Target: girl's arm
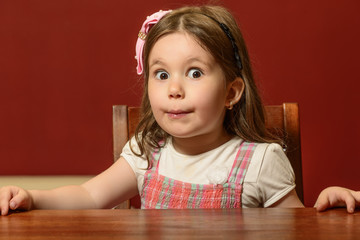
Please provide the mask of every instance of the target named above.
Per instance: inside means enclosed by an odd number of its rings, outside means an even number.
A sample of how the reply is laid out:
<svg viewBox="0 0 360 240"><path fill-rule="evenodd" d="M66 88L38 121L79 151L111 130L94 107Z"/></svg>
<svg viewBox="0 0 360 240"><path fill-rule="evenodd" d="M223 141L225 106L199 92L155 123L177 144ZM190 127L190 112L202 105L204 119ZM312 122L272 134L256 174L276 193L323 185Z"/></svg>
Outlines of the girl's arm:
<svg viewBox="0 0 360 240"><path fill-rule="evenodd" d="M355 208L360 206L360 191L355 191L348 189L340 187L329 187L325 189L319 194L319 195L314 207L319 211L323 211L329 208L338 207L347 207L347 211L352 214L355 210Z"/></svg>
<svg viewBox="0 0 360 240"><path fill-rule="evenodd" d="M126 200L138 193L137 188L137 183L135 175L129 164L122 157L109 168L102 173L81 185L75 186L66 186L47 191L33 190L28 191L15 187L9 187L1 189L0 194L0 203L1 215L6 215L9 208L13 210L18 209L30 210L31 209L68 209L101 208L110 208L116 206L116 204Z"/></svg>
<svg viewBox="0 0 360 240"><path fill-rule="evenodd" d="M296 192L295 189L294 189L285 196L278 201L271 205L271 207L280 208L303 208L304 206L298 197Z"/></svg>
<svg viewBox="0 0 360 240"><path fill-rule="evenodd" d="M91 179L82 185L89 193L91 197L94 201L96 208L111 208L122 202L131 198L138 194L137 180L135 174L133 170L127 161L122 157L114 163L111 167L101 174L92 179Z"/></svg>
<svg viewBox="0 0 360 240"><path fill-rule="evenodd" d="M124 158L121 158L110 167L102 173L79 186L67 186L48 191L29 191L33 197L33 208L40 209L70 209L93 208L110 208L116 206L116 204L126 200L138 193L136 179L134 172Z"/></svg>
<svg viewBox="0 0 360 240"><path fill-rule="evenodd" d="M360 191L355 191L348 189L340 187L328 187L321 192L316 202L314 207L319 211L323 211L330 208L337 207L346 207L349 213L353 213L355 210L355 208L360 206ZM297 195L295 189L288 194L270 207L293 208L300 207L304 207Z"/></svg>

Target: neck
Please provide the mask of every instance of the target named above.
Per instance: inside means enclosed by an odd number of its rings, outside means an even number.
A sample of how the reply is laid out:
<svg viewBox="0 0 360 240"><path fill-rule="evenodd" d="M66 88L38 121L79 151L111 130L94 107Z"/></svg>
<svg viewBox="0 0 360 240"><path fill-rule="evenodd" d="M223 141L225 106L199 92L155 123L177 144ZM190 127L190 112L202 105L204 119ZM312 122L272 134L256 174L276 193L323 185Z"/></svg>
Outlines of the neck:
<svg viewBox="0 0 360 240"><path fill-rule="evenodd" d="M230 135L224 130L220 134L215 136L211 136L208 134L192 137L188 138L184 138L172 137L172 142L175 149L177 151L180 153L188 155L197 155L211 150L216 148L220 146L231 139L233 137Z"/></svg>

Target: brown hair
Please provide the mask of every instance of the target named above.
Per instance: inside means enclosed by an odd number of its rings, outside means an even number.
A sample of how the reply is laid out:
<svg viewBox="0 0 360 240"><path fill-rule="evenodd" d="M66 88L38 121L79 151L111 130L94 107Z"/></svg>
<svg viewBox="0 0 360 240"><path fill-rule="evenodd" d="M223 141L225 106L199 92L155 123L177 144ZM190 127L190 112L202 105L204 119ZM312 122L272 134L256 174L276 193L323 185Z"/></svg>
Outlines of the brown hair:
<svg viewBox="0 0 360 240"><path fill-rule="evenodd" d="M234 81L238 75L239 71L234 58L234 51L230 40L219 25L219 22L225 24L229 29L233 36L238 47L239 53L243 67L241 71L241 76L244 81L245 89L239 102L235 105L231 111L227 111L223 125L229 134L236 135L247 141L256 142L280 142L265 128L265 120L263 106L254 81L247 49L243 38L239 28L235 20L229 11L222 7L218 6L202 6L198 7L184 7L173 11L164 16L158 23L151 28L147 36L144 48L144 90L141 107L141 112L142 116L135 132L135 138L139 147L140 153L133 153L139 156L145 154L149 162L150 153L153 149L161 147L159 143L162 139L166 141L169 136L166 132L162 130L155 120L151 108L148 95L149 61L149 56L154 45L160 37L179 31L183 31L190 35L206 50L210 53L223 70L227 82Z"/></svg>

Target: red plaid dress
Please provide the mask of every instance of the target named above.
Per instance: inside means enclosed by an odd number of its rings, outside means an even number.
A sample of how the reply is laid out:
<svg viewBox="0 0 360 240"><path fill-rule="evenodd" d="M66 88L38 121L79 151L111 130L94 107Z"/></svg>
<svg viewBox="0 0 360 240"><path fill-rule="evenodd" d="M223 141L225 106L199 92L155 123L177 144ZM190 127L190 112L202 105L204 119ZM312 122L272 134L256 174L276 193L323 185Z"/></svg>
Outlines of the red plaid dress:
<svg viewBox="0 0 360 240"><path fill-rule="evenodd" d="M141 195L141 208L148 209L168 209L175 208L179 209L186 208L241 208L241 201L242 187L247 170L257 144L256 143L242 142L239 148L229 175L227 181L223 184L195 184L179 181L159 174L158 170L159 166L161 151L155 151L152 158L151 167L144 175L144 183Z"/></svg>

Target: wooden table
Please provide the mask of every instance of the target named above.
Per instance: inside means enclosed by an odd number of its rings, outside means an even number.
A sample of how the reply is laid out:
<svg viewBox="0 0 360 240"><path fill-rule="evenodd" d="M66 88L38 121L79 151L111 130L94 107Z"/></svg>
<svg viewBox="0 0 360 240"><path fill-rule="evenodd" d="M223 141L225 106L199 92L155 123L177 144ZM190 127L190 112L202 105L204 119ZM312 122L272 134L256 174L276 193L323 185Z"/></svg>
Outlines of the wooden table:
<svg viewBox="0 0 360 240"><path fill-rule="evenodd" d="M22 212L0 217L0 239L112 239L116 238L121 239L308 239L335 239L339 240L360 238L360 211L350 215L343 209L336 209L320 213L311 207L303 209L253 209L231 210L127 210L37 210L27 212Z"/></svg>

